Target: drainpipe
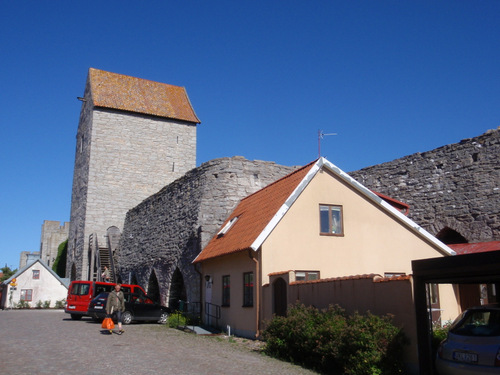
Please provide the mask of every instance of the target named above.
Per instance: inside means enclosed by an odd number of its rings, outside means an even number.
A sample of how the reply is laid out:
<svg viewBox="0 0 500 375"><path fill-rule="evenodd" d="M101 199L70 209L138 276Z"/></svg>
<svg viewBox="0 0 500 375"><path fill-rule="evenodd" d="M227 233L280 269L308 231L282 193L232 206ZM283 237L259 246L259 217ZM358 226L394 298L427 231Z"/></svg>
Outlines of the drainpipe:
<svg viewBox="0 0 500 375"><path fill-rule="evenodd" d="M200 319L203 320L202 318L203 316L203 305L202 300L203 294L202 296L203 281L202 274L201 270L198 270L198 265L201 269L201 264L197 263L199 264L194 264L194 269L199 275L200 285L199 290L199 294L200 312Z"/></svg>
<svg viewBox="0 0 500 375"><path fill-rule="evenodd" d="M255 336L257 339L260 335L260 279L259 274L260 276L259 262L256 258L252 256L252 249L249 249L249 256L255 263L256 269L255 273L256 297L256 332Z"/></svg>

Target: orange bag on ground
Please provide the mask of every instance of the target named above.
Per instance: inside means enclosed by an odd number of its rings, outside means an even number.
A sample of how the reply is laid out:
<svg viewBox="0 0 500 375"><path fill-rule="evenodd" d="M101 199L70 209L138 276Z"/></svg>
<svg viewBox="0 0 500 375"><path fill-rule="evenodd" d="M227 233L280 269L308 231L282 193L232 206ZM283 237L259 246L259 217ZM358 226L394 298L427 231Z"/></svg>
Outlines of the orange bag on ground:
<svg viewBox="0 0 500 375"><path fill-rule="evenodd" d="M115 329L114 328L115 326L113 320L110 318L108 317L104 319L102 323L102 328L109 330Z"/></svg>

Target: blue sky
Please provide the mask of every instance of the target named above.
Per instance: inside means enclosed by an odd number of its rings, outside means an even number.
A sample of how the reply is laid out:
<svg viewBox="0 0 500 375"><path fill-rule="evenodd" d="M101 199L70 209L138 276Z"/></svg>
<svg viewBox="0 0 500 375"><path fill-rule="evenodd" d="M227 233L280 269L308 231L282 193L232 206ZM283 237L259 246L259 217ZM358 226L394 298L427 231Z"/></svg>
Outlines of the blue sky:
<svg viewBox="0 0 500 375"><path fill-rule="evenodd" d="M202 123L198 128L197 165L215 158L239 155L252 159L267 160L286 165L303 165L318 157L318 130L338 135L325 137L321 144L321 154L347 172L477 136L500 125L500 1L496 0L407 0L281 1L275 0L233 1L91 1L82 2L64 1L1 1L0 6L0 161L1 171L0 264L18 268L20 251L38 251L43 220L69 221L75 139L81 104L75 97L82 96L89 67L186 87L193 106Z"/></svg>

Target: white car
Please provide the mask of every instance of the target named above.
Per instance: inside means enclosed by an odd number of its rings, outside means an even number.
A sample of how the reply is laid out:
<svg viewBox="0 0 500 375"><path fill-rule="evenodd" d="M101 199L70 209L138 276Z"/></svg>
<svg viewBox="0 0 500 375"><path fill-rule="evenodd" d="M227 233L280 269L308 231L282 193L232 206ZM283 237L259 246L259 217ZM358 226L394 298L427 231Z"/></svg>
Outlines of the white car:
<svg viewBox="0 0 500 375"><path fill-rule="evenodd" d="M463 312L453 323L450 328L446 339L442 341L438 349L436 361L436 368L439 375L468 375L491 374L500 374L500 304L494 304L470 308Z"/></svg>

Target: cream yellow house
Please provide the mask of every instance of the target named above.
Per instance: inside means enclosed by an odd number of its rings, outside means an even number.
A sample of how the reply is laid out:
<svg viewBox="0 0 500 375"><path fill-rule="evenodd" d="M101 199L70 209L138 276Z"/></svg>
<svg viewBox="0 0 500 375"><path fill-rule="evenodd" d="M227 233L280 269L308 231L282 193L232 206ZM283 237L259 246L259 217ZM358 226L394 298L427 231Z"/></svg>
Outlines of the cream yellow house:
<svg viewBox="0 0 500 375"><path fill-rule="evenodd" d="M405 206L369 190L324 158L320 158L242 200L220 229L194 261L200 267L203 279L202 301L205 307L205 324L216 325L237 335L248 337L258 336L266 321L272 318L273 314L285 315L287 304L291 303L286 290L299 281L312 284L327 279L366 277L388 280L402 278L411 279L411 260L453 255L453 251L404 215L399 208ZM451 286L444 286L438 291L442 302L439 309L451 319L459 313L454 290ZM366 293L350 293L346 298L355 299L357 295L366 297ZM323 301L335 300L332 295L317 297ZM405 325L414 326L412 311Z"/></svg>

